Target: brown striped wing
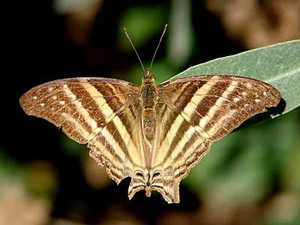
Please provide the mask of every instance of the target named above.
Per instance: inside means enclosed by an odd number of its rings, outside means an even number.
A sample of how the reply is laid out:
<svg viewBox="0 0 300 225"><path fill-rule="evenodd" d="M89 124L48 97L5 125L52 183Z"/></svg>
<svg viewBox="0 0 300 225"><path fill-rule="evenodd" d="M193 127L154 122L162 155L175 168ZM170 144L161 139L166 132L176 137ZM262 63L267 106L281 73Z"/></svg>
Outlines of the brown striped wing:
<svg viewBox="0 0 300 225"><path fill-rule="evenodd" d="M141 158L140 143L138 139L138 135L133 136L133 132L138 132L139 127L135 122L139 117L139 87L128 82L114 79L96 78L73 78L54 81L46 83L31 89L20 98L21 105L27 114L43 118L59 127L71 138L80 143L88 143L88 147L91 149L90 154L99 164L106 167L106 170L110 177L118 183L124 178L131 175L133 165L143 166L143 159Z"/></svg>
<svg viewBox="0 0 300 225"><path fill-rule="evenodd" d="M264 112L269 108L277 105L281 97L279 92L270 85L260 81L241 77L227 76L197 76L172 80L158 86L160 103L159 108L161 112L159 124L162 124L161 133L156 150L153 157L153 168L160 168L163 172L164 191L160 191L168 202L179 202L179 183L188 173L191 168L209 151L211 143L227 135L244 121L256 114Z"/></svg>

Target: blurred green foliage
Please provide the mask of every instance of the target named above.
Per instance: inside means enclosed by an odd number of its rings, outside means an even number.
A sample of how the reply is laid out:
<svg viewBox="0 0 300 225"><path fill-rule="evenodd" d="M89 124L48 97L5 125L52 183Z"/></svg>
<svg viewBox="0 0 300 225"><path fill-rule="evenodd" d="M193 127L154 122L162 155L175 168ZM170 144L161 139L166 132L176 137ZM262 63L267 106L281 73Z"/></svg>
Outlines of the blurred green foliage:
<svg viewBox="0 0 300 225"><path fill-rule="evenodd" d="M128 41L123 34L123 28L125 27L133 41L136 48L139 49L148 42L154 37L161 33L163 28L165 24L163 17L166 21L166 10L168 9L160 4L158 5L152 5L145 7L131 7L124 10L121 17L118 30L122 35L118 35L119 39L118 42L119 47L125 51L131 51L133 50L131 46ZM149 23L149 21L153 21L157 18L161 18L154 23Z"/></svg>

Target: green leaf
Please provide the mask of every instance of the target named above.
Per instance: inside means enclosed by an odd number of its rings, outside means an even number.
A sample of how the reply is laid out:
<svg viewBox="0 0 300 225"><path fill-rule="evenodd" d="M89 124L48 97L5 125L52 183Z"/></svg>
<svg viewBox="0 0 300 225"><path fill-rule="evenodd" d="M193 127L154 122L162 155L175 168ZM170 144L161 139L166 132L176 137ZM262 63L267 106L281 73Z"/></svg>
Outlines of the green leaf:
<svg viewBox="0 0 300 225"><path fill-rule="evenodd" d="M286 104L285 110L281 113L287 113L300 105L300 43L299 39L294 41L290 41L252 50L226 57L217 59L191 67L177 75L171 78L172 79L189 76L202 75L233 75L249 77L267 82L279 90Z"/></svg>

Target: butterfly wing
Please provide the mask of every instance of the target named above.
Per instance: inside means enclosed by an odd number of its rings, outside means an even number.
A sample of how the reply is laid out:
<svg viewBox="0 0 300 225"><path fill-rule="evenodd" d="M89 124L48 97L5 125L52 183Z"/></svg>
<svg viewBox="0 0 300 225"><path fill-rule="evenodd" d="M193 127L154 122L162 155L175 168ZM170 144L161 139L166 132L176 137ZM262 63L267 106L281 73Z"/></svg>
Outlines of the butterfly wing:
<svg viewBox="0 0 300 225"><path fill-rule="evenodd" d="M188 173L193 166L198 163L203 156L209 151L211 143L227 135L244 121L256 114L264 112L269 108L277 105L281 97L279 92L270 85L260 81L241 77L229 76L199 76L183 78L172 80L159 85L159 94L161 114L160 116L161 132L156 151L153 158L153 168L159 167L163 172L164 186L164 190L159 190L168 202L179 202L179 183Z"/></svg>
<svg viewBox="0 0 300 225"><path fill-rule="evenodd" d="M20 99L21 106L28 115L32 115L43 118L59 127L72 139L80 143L88 143L88 147L91 149L90 154L99 164L106 167L106 170L110 177L118 183L124 178L131 175L133 164L143 162L140 156L140 150L139 141L137 137L133 135L137 128L134 122L138 117L139 95L139 87L131 83L115 79L97 78L72 78L53 81L38 86L25 93ZM130 154L127 148L130 147Z"/></svg>

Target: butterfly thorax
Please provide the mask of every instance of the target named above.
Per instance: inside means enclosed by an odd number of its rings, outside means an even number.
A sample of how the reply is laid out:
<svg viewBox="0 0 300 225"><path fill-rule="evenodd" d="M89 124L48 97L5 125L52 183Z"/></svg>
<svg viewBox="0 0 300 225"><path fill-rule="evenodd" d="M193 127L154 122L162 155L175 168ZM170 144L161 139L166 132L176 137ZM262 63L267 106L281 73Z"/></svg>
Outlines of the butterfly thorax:
<svg viewBox="0 0 300 225"><path fill-rule="evenodd" d="M142 102L143 106L143 110L145 114L149 114L153 113L156 103L158 93L157 91L157 87L155 83L155 78L154 76L149 69L145 72L145 73L142 79L141 92Z"/></svg>

